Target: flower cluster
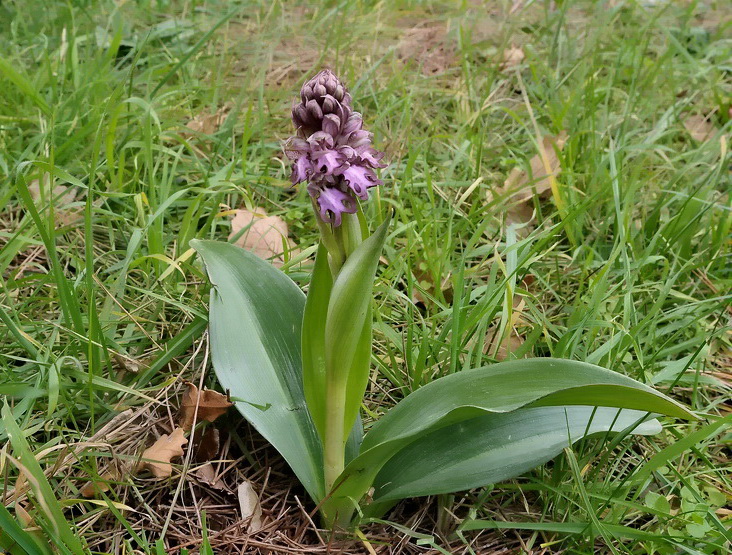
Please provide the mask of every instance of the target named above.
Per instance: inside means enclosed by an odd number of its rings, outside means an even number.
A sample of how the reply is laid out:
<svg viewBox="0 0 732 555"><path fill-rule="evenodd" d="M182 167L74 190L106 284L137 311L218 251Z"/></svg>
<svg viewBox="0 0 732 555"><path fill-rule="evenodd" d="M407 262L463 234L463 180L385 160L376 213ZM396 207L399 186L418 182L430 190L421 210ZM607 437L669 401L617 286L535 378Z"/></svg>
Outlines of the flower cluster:
<svg viewBox="0 0 732 555"><path fill-rule="evenodd" d="M340 226L343 213L356 213L358 206L356 197L364 200L368 199L368 189L381 184L373 169L386 166L380 161L384 154L374 149L371 144L371 133L363 129L362 115L352 110L351 97L337 76L329 70L323 70L303 85L300 100L292 109L292 118L298 135L290 139L285 146L287 155L293 162L292 177L293 185L308 180L308 192L316 202L320 217L324 222Z"/></svg>

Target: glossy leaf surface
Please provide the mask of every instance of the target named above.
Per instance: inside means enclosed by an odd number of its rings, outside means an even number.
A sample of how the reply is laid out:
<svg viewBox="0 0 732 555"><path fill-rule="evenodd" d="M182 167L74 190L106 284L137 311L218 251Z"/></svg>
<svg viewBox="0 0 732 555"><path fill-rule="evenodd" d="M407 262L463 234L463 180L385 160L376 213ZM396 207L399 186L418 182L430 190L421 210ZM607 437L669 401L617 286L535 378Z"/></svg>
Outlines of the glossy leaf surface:
<svg viewBox="0 0 732 555"><path fill-rule="evenodd" d="M521 409L508 413L490 413L428 433L401 450L387 462L377 476L375 484L374 502L380 502L404 498L460 491L502 481L519 475L557 456L567 446L586 436L602 432L619 432L632 427L632 433L648 435L658 433L662 428L656 419L640 423L647 413L641 411L571 406L567 407L541 407Z"/></svg>
<svg viewBox="0 0 732 555"><path fill-rule="evenodd" d="M305 402L301 363L301 327L306 297L296 284L283 273L251 253L227 243L199 240L190 242L203 258L212 285L209 316L212 360L215 371L221 385L230 392L238 410L284 457L313 499L320 500L324 493L322 470L322 447Z"/></svg>
<svg viewBox="0 0 732 555"><path fill-rule="evenodd" d="M325 325L330 297L333 285L333 281L328 262L328 253L326 247L321 243L318 249L306 301L302 330L302 359L304 392L308 407L321 439L324 437L325 425L325 402L326 382L325 359Z"/></svg>
<svg viewBox="0 0 732 555"><path fill-rule="evenodd" d="M548 358L536 358L505 362L477 369L458 372L436 380L416 391L399 403L375 424L364 440L363 449L366 450L385 441L391 441L405 434L412 434L415 429L425 428L438 423L444 425L478 415L482 412L508 412L533 403L537 406L573 405L604 406L642 410L683 418L696 417L679 403L655 390L628 377L601 367L582 362Z"/></svg>
<svg viewBox="0 0 732 555"><path fill-rule="evenodd" d="M399 403L377 422L365 436L360 455L347 466L340 479L336 496L359 500L372 485L377 474L391 457L425 434L490 413L506 413L528 406L604 406L639 410L690 419L697 418L679 403L632 379L603 368L582 362L548 358L511 361L472 370L462 371L436 380L414 392Z"/></svg>

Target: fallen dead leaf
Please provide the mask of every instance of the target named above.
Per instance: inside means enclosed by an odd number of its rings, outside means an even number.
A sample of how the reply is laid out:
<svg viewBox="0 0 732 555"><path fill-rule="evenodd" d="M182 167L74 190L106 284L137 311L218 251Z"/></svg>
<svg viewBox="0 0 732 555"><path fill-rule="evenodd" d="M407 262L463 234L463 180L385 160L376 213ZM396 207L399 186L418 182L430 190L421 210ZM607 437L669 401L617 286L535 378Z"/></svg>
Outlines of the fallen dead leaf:
<svg viewBox="0 0 732 555"><path fill-rule="evenodd" d="M487 193L487 200L491 202L498 197L507 197L501 202L509 207L505 212L507 224L518 223L533 223L533 199L535 194L540 198L547 198L551 192L551 182L560 174L561 166L557 153L562 151L567 139L566 131L562 131L558 136L543 136L540 146L540 151L530 161L530 172L517 167L513 169L505 181L503 187L498 187Z"/></svg>
<svg viewBox="0 0 732 555"><path fill-rule="evenodd" d="M412 300L415 304L420 303L424 305L428 305L428 296L434 296L437 292L437 287L434 279L425 262L421 262L415 265L414 276L420 288L413 287ZM453 293L451 277L449 273L440 280L440 290L443 296L448 303L452 303ZM426 292L423 295L422 291Z"/></svg>
<svg viewBox="0 0 732 555"><path fill-rule="evenodd" d="M98 494L109 491L111 487L110 482L118 481L120 478L120 473L114 470L107 470L101 474L98 480L93 480L86 483L80 490L81 495L85 498L95 498Z"/></svg>
<svg viewBox="0 0 732 555"><path fill-rule="evenodd" d="M231 110L231 105L227 103L212 114L205 111L195 117L186 124L187 129L191 132L184 132L183 135L189 137L195 134L213 135L217 131L227 118Z"/></svg>
<svg viewBox="0 0 732 555"><path fill-rule="evenodd" d="M54 184L51 187L51 175L46 173L39 179L35 179L28 183L28 187L30 195L34 203L37 207L42 208L53 204L55 222L57 226L66 227L70 226L82 220L84 216L82 207L70 207L68 206L77 200L77 194L76 190L61 184Z"/></svg>
<svg viewBox="0 0 732 555"><path fill-rule="evenodd" d="M212 422L227 411L234 404L229 400L228 396L213 390L205 389L200 392L196 385L190 382L185 382L188 389L182 400L181 405L179 421L179 425L186 431L190 431L194 423L194 415L196 418L197 422L205 421Z"/></svg>
<svg viewBox="0 0 732 555"><path fill-rule="evenodd" d="M194 460L201 463L214 459L219 452L220 444L220 433L218 429L212 426L208 426L200 436L200 440L197 435L194 443Z"/></svg>
<svg viewBox="0 0 732 555"><path fill-rule="evenodd" d="M193 474L200 482L214 489L223 491L228 489L227 488L221 477L216 474L213 464L209 462L201 466L194 471Z"/></svg>
<svg viewBox="0 0 732 555"><path fill-rule="evenodd" d="M22 503L19 502L15 504L15 514L23 529L31 528L36 526L35 522L25 508Z"/></svg>
<svg viewBox="0 0 732 555"><path fill-rule="evenodd" d="M716 132L716 128L712 122L707 118L701 115L691 115L683 118L683 125L687 131L696 142L704 142L711 138Z"/></svg>
<svg viewBox="0 0 732 555"><path fill-rule="evenodd" d="M510 354L518 350L524 344L524 338L512 327L509 334L504 334L504 339L498 342L497 328L493 327L488 330L485 348L486 353L492 353L492 357L498 361L503 361L507 359Z"/></svg>
<svg viewBox="0 0 732 555"><path fill-rule="evenodd" d="M183 456L183 446L187 444L188 440L184 437L184 430L181 428L176 428L170 435L164 434L150 447L143 452L140 461L137 466L138 472L144 469L149 470L156 478L160 479L170 477L172 473L171 459Z"/></svg>
<svg viewBox="0 0 732 555"><path fill-rule="evenodd" d="M504 330L502 340L498 334L498 326L492 326L488 331L485 338L484 349L484 353L489 354L498 361L506 360L510 354L515 352L524 344L524 336L518 332L517 328L521 326L522 322L522 314L525 307L525 300L516 294L513 301L513 310L511 318L510 330ZM524 358L530 355L526 354Z"/></svg>
<svg viewBox="0 0 732 555"><path fill-rule="evenodd" d="M242 520L249 520L247 527L248 533L254 533L262 528L262 511L259 499L250 482L245 480L238 486L237 491L242 517Z"/></svg>
<svg viewBox="0 0 732 555"><path fill-rule="evenodd" d="M114 353L112 357L113 362L116 368L123 371L135 374L139 372L142 368L147 366L139 361L124 355L118 353Z"/></svg>
<svg viewBox="0 0 732 555"><path fill-rule="evenodd" d="M520 64L525 58L525 54L522 48L514 46L513 46L503 51L503 59L499 67L501 71L505 71Z"/></svg>
<svg viewBox="0 0 732 555"><path fill-rule="evenodd" d="M288 237L288 226L279 216L269 216L264 209L256 208L253 212L246 209L239 209L234 211L235 215L231 222L231 232L229 236L229 240L240 234L235 244L254 253L261 258L272 261L273 265L280 266L284 263L284 243L286 243L288 251L294 248L294 244Z"/></svg>
<svg viewBox="0 0 732 555"><path fill-rule="evenodd" d="M551 177L555 177L561 172L561 167L557 152L561 152L567 140L566 131L562 131L558 136L544 136L540 145L541 151L530 160L530 173L517 167L513 169L504 183L504 191L512 193L513 198L520 201L530 200L534 194L534 189L539 196L551 190ZM527 185L533 184L533 188Z"/></svg>

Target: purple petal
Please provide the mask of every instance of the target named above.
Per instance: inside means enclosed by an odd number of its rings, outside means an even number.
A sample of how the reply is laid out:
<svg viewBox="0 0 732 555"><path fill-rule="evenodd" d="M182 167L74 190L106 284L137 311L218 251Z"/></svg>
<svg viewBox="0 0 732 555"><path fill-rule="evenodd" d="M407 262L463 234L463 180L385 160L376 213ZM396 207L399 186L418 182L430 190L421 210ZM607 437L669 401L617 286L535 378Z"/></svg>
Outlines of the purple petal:
<svg viewBox="0 0 732 555"><path fill-rule="evenodd" d="M371 135L368 131L362 130L358 130L351 134L348 138L348 145L357 150L360 151L370 147L371 145Z"/></svg>
<svg viewBox="0 0 732 555"><path fill-rule="evenodd" d="M368 200L368 189L376 186L382 183L377 178L372 169L358 165L351 165L342 171L343 179L347 182L349 187L357 196L363 200Z"/></svg>
<svg viewBox="0 0 732 555"><path fill-rule="evenodd" d="M335 150L324 150L320 151L317 151L312 154L314 164L316 171L328 175L332 175L336 170L342 166L344 159L342 154Z"/></svg>
<svg viewBox="0 0 732 555"><path fill-rule="evenodd" d="M342 221L342 213L355 213L357 210L357 202L348 194L336 188L327 187L321 190L317 197L317 202L321 219L325 222L333 224L336 227L340 226Z"/></svg>
<svg viewBox="0 0 732 555"><path fill-rule="evenodd" d="M301 99L303 103L305 103L310 99L312 98L313 94L312 88L309 83L305 83L302 88L301 91Z"/></svg>
<svg viewBox="0 0 732 555"><path fill-rule="evenodd" d="M384 153L377 150L370 146L369 148L358 154L359 158L364 162L375 168L381 168L386 167L386 163L380 162L384 155Z"/></svg>
<svg viewBox="0 0 732 555"><path fill-rule="evenodd" d="M307 141L312 148L322 150L331 149L334 145L334 141L333 136L329 134L322 131L314 132L310 137L308 137Z"/></svg>
<svg viewBox="0 0 732 555"><path fill-rule="evenodd" d="M291 179L294 186L299 183L308 179L313 172L312 164L308 156L305 154L298 158L293 165Z"/></svg>
<svg viewBox="0 0 732 555"><path fill-rule="evenodd" d="M291 160L297 160L301 156L308 153L310 150L310 146L307 141L298 137L292 137L284 143L284 148L286 156Z"/></svg>
<svg viewBox="0 0 732 555"><path fill-rule="evenodd" d="M354 149L347 145L337 146L336 150L343 155L344 163L354 160L358 157L358 153Z"/></svg>
<svg viewBox="0 0 732 555"><path fill-rule="evenodd" d="M322 100L322 107L324 114L329 114L335 112L339 103L337 101L333 96L329 95L325 95Z"/></svg>

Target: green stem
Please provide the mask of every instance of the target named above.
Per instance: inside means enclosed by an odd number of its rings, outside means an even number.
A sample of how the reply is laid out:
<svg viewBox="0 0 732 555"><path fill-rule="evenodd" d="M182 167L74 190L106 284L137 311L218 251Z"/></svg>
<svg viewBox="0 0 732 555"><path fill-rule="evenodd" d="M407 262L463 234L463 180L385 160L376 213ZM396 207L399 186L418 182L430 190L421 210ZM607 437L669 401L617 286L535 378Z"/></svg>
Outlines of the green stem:
<svg viewBox="0 0 732 555"><path fill-rule="evenodd" d="M322 438L325 490L328 497L324 500L321 510L325 525L330 528L348 528L354 509L351 499L333 496L337 481L345 468L345 446L347 439L347 432L345 422L347 391L349 368L333 368L326 364L324 407L325 411L325 427ZM341 225L335 228L316 217L321 233L321 239L329 254L329 265L335 282L347 259L363 241L363 236L358 212L357 214L343 214Z"/></svg>
<svg viewBox="0 0 732 555"><path fill-rule="evenodd" d="M326 495L333 494L333 489L345 468L345 446L348 434L345 425L348 372L346 367L326 370L325 416L326 420L323 441L324 475ZM341 226L333 228L326 224L320 225L324 243L330 254L329 261L335 282L342 266L363 240L358 214L343 214ZM324 503L321 509L326 526L330 528L347 528L353 515L352 503L350 499L330 497Z"/></svg>

